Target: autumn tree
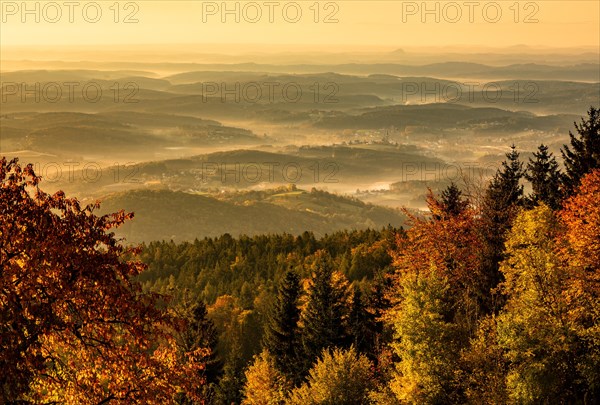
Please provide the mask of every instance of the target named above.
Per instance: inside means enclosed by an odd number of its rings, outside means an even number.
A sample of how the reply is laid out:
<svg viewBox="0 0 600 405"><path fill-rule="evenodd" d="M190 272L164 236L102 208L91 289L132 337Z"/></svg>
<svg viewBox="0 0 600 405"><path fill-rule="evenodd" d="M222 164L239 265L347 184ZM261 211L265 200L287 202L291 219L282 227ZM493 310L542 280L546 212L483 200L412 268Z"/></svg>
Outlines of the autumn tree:
<svg viewBox="0 0 600 405"><path fill-rule="evenodd" d="M501 346L498 340L498 319L496 315L492 314L480 320L476 333L471 339L469 345L461 350L460 357L461 367L458 371L459 384L465 396L465 403L476 405L483 404L505 404L509 402L506 384L509 364L505 347Z"/></svg>
<svg viewBox="0 0 600 405"><path fill-rule="evenodd" d="M570 194L574 191L579 184L582 177L594 169L600 168L600 110L592 106L589 109L587 118L582 118L580 124L574 123L577 134L569 132L570 140L570 145L565 145L561 151L563 157L565 169L565 176L564 181L566 190Z"/></svg>
<svg viewBox="0 0 600 405"><path fill-rule="evenodd" d="M390 243L385 239L373 242L369 241L352 248L351 253L351 263L347 273L349 281L360 281L366 278L369 279L374 276L374 272L378 269L383 269L387 267L391 264L391 258L388 253L390 245Z"/></svg>
<svg viewBox="0 0 600 405"><path fill-rule="evenodd" d="M289 380L280 372L275 363L275 359L265 350L259 355L255 356L253 363L248 368L245 372L246 382L244 388L244 399L242 404L247 405L283 405L289 393L293 387L293 383Z"/></svg>
<svg viewBox="0 0 600 405"><path fill-rule="evenodd" d="M549 207L542 205L529 211L522 212L517 218L506 242L507 258L501 265L505 280L500 286L508 299L498 321L498 339L500 346L504 348L510 364L506 381L508 396L513 402L527 404L556 402L569 403L578 402L581 380L577 370L579 340L573 320L569 315L570 303L565 293L569 276L556 252L555 239L559 232L559 224L555 215Z"/></svg>
<svg viewBox="0 0 600 405"><path fill-rule="evenodd" d="M565 201L563 210L558 213L565 229L559 240L561 258L567 273L567 285L563 294L569 305L569 320L575 325L575 329L581 343L577 365L577 369L585 383L585 396L589 402L600 400L600 261L600 169L595 169L581 179L580 185L576 190L575 194Z"/></svg>
<svg viewBox="0 0 600 405"><path fill-rule="evenodd" d="M427 198L431 214L430 218L419 217L409 214L412 226L403 234L398 235L397 247L393 253L395 267L394 284L388 295L395 305L384 316L395 332L391 346L399 360L389 388L400 403L447 403L460 402L463 398L462 389L457 377L460 371L460 351L469 344L469 339L475 332L481 313L482 302L487 294L481 269L481 260L478 251L482 246L477 230L477 214L469 205L455 215L450 215L444 211L445 204L430 191Z"/></svg>
<svg viewBox="0 0 600 405"><path fill-rule="evenodd" d="M299 382L301 378L299 363L301 351L301 338L298 323L300 318L299 299L301 291L299 276L292 270L288 270L280 283L276 300L272 308L263 339L263 345L273 357L277 369L290 380L295 382Z"/></svg>
<svg viewBox="0 0 600 405"><path fill-rule="evenodd" d="M360 405L368 403L369 391L375 387L371 369L372 365L366 356L357 353L354 347L347 349L334 348L324 350L316 363L310 370L306 383L292 391L288 404L293 405L314 405L318 404L337 405Z"/></svg>
<svg viewBox="0 0 600 405"><path fill-rule="evenodd" d="M0 370L0 403L34 402L39 403L94 404L118 401L130 403L159 404L170 402L180 389L197 400L193 387L203 382L194 378L203 366L200 360L205 353L202 348L181 354L177 352L173 336L179 322L155 306L156 295L143 293L133 280L145 267L140 263L124 259L137 251L123 247L110 230L133 216L122 212L97 217L94 213L98 203L81 208L79 200L67 198L61 191L51 196L39 189L40 178L35 175L31 165L22 168L16 160L0 162Z"/></svg>
<svg viewBox="0 0 600 405"><path fill-rule="evenodd" d="M476 212L470 206L456 216L450 216L444 213L444 205L430 190L427 197L428 206L431 212L431 218L419 217L407 212L412 226L405 232L398 235L396 246L392 254L396 271L394 277L396 281L389 298L397 303L403 299L400 286L403 278L424 275L434 272L440 277L448 280L452 300L448 303L452 308L451 313L452 321L462 325L467 336L474 329L481 310L480 309L489 292L486 288L484 277L481 272L481 257L479 252L483 246L478 232Z"/></svg>
<svg viewBox="0 0 600 405"><path fill-rule="evenodd" d="M559 214L566 226L566 230L563 241L563 252L571 267L579 269L584 272L592 280L597 277L600 269L600 169L596 169L583 177L580 185L576 190L576 194L565 201L564 208Z"/></svg>
<svg viewBox="0 0 600 405"><path fill-rule="evenodd" d="M534 159L530 158L525 175L526 179L531 183L533 191L528 198L533 205L543 203L555 210L560 209L562 198L562 176L557 161L546 145L542 144L538 147L538 151L533 154Z"/></svg>
<svg viewBox="0 0 600 405"><path fill-rule="evenodd" d="M458 364L460 350L463 346L460 330L455 323L451 321L450 294L450 287L447 279L442 277L434 271L428 273L404 275L400 283L402 300L398 307L390 314L395 333L392 345L400 361L396 364L397 371L389 385L400 403L417 403L440 404L461 403L459 384L456 378L459 368Z"/></svg>

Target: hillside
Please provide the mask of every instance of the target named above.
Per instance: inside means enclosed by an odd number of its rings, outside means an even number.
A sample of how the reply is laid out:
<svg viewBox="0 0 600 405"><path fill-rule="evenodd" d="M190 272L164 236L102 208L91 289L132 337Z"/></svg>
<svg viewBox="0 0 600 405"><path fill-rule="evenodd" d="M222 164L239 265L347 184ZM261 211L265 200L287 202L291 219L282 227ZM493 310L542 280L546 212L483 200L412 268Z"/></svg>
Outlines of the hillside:
<svg viewBox="0 0 600 405"><path fill-rule="evenodd" d="M380 228L388 225L399 226L403 224L405 218L399 211L363 203L356 200L316 190L309 192L293 188L277 189L262 192L235 193L217 197L164 190L139 190L113 194L103 199L102 212L107 213L122 209L135 212L135 217L118 230L117 234L134 243L145 241L168 239L183 241L228 233L235 236L243 234L250 235L269 233L281 233L300 234L305 231L312 231L319 236L339 230L350 229Z"/></svg>

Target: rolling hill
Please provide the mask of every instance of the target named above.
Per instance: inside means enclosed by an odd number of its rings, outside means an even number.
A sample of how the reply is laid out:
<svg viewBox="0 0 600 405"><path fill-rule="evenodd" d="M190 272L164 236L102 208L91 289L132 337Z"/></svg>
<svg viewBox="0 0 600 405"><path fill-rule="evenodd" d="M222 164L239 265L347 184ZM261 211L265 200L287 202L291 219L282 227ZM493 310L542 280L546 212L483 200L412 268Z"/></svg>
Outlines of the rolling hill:
<svg viewBox="0 0 600 405"><path fill-rule="evenodd" d="M134 219L125 224L117 231L118 235L133 243L155 240L170 239L181 241L229 233L235 236L243 234L250 235L269 233L281 233L300 234L305 231L312 231L319 236L343 229L381 228L388 225L401 226L406 218L400 211L368 204L352 199L335 195L322 191L313 190L309 192L290 187L274 189L262 192L234 193L216 197L212 196L165 190L139 190L113 194L103 198L102 213L109 213L121 209L135 213Z"/></svg>

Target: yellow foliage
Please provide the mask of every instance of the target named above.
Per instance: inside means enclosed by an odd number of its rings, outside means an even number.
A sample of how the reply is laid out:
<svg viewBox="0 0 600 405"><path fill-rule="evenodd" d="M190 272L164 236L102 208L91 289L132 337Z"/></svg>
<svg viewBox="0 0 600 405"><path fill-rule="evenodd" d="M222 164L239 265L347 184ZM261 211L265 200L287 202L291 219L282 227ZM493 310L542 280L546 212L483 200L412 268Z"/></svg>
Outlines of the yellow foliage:
<svg viewBox="0 0 600 405"><path fill-rule="evenodd" d="M526 404L549 403L560 397L563 401L575 401L585 389L582 383L582 366L588 361L581 354L589 350L582 333L582 326L575 317L571 316L574 306L569 297L574 281L569 262L561 257L556 242L562 231L560 221L547 206L542 205L531 210L521 212L516 218L506 243L507 258L500 267L505 279L501 287L508 300L498 319L498 343L505 351L506 358L510 363L506 383L509 400L513 403Z"/></svg>
<svg viewBox="0 0 600 405"><path fill-rule="evenodd" d="M253 364L245 371L246 382L244 389L245 400L241 403L245 405L276 405L283 404L286 398L287 393L291 388L291 384L279 370L275 367L275 363L267 351L263 351L260 355L255 356Z"/></svg>
<svg viewBox="0 0 600 405"><path fill-rule="evenodd" d="M326 405L366 404L370 389L374 389L374 383L371 372L372 364L365 356L357 353L352 346L349 350L340 349L324 350L322 356L309 372L307 382L300 387L293 390L288 404L299 405L321 404Z"/></svg>

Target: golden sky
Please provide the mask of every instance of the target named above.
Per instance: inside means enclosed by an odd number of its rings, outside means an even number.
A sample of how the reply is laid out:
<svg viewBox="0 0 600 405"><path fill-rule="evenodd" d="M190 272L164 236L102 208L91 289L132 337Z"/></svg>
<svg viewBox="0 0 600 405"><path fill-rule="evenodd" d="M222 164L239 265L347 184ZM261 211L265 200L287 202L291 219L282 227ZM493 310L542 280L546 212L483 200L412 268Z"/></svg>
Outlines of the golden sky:
<svg viewBox="0 0 600 405"><path fill-rule="evenodd" d="M0 42L2 46L36 45L141 44L302 44L319 46L332 45L364 48L372 46L389 47L446 45L487 46L495 47L520 44L551 47L600 46L600 1L541 1L423 1L375 0L305 1L168 1L164 0L120 1L28 1L25 8L22 2L1 0Z"/></svg>

